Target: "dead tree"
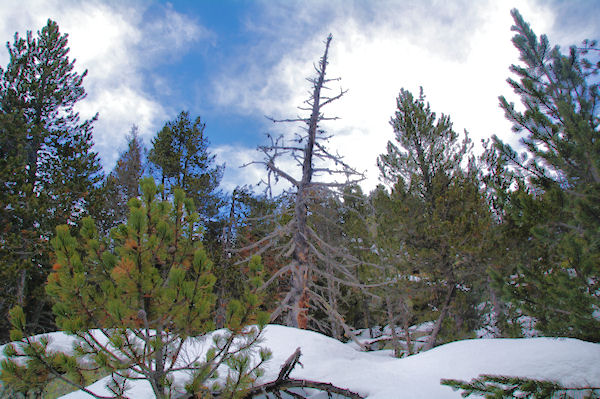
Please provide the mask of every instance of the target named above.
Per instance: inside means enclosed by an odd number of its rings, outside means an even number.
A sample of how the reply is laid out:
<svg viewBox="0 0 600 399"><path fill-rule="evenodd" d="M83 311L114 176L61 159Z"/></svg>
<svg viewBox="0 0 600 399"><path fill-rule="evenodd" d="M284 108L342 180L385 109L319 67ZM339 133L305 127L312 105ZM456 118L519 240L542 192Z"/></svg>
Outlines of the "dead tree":
<svg viewBox="0 0 600 399"><path fill-rule="evenodd" d="M290 220L262 240L256 247L265 250L281 244L281 254L288 257L289 262L274 275L267 283L286 275L290 275L290 289L272 316L272 320L284 315L287 325L302 328L307 328L308 307L317 306L340 322L347 335L352 337L352 333L330 301L316 285L319 279L357 286L361 286L351 269L361 263L343 247L328 243L309 223L309 218L313 211L313 205L326 198L338 198L345 187L363 180L364 176L344 162L339 154L330 152L325 146L330 137L318 126L322 121L339 119L324 116L322 108L345 95L346 91L341 89L335 95L326 96L327 84L340 79L326 79L329 46L333 36L329 35L325 42L325 51L319 63L315 65L316 77L307 79L312 85L311 96L299 110L310 111L310 116L279 120L268 118L274 122L300 123L304 125L301 133L297 133L294 139L286 141L282 135L276 139L269 135L270 145L259 146L259 150L264 154L264 160L256 163L264 164L268 172L268 182L283 180L292 186L286 193L290 199ZM301 171L300 177L294 177L298 172L285 170L281 165L282 159L292 159Z"/></svg>

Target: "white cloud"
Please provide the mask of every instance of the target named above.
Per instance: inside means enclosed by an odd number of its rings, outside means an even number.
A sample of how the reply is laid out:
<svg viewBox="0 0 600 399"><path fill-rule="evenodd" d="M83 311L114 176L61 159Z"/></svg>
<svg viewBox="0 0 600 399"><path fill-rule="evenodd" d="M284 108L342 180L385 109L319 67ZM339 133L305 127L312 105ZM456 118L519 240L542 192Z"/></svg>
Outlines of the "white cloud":
<svg viewBox="0 0 600 399"><path fill-rule="evenodd" d="M223 180L221 186L224 191L230 193L239 185L250 184L255 185L261 180L264 175L264 166L257 164L251 164L255 159L255 150L239 145L214 146L213 153L217 159L217 164L226 164ZM249 166L242 167L247 164Z"/></svg>
<svg viewBox="0 0 600 399"><path fill-rule="evenodd" d="M234 112L255 117L265 115L281 118L296 116L310 88L305 78L313 74L313 63L317 62L323 51L323 41L329 32L334 33L328 77L342 77L341 86L350 92L326 110L329 115L337 115L342 119L324 125L335 136L329 147L346 156L345 160L358 169L368 171L367 190L379 181L375 161L393 135L389 121L395 110L395 99L401 87L417 93L422 85L434 111L450 115L457 131L468 130L476 143L494 133L515 140L498 104L497 96L503 94L516 101L505 81L509 75L508 66L519 59L510 41L512 20L508 11L516 6L537 33L547 32L552 41L569 44L594 34L589 25L580 24L570 31L562 26L565 9L540 0L504 1L389 0L369 1L334 0L328 1L315 0L303 2L262 0L248 13L245 26L252 40L220 67L220 75L212 77L212 93L205 94L223 115ZM179 13L172 6L137 1L29 0L25 3L12 1L0 2L0 37L10 39L15 32L38 31L49 17L58 21L62 32L68 32L72 58L76 57L78 70L88 69L89 74L84 83L89 97L79 104L82 117L90 117L99 111L100 119L95 126L95 140L105 166L110 169L124 145L131 124L137 124L147 142L172 112L152 93L171 94L168 82L155 72L155 67L181 58L192 44L204 43L211 46L217 42L215 35L190 16ZM265 174L262 168L237 169L238 165L261 157L254 149L237 145L215 147L215 151L228 167L224 180L226 190L238 184L258 182ZM294 132L301 127L275 126L265 121L264 129L277 134ZM6 52L0 52L0 66L8 61Z"/></svg>
<svg viewBox="0 0 600 399"><path fill-rule="evenodd" d="M263 160L255 148L249 148L242 145L221 145L215 146L212 150L217 159L217 164L226 164L224 175L220 187L227 193L231 193L237 186L250 185L254 188L256 193L263 193L267 188L267 182L268 180L266 168L260 161ZM290 184L282 178L277 183L274 179L270 182L273 195L276 195L289 188ZM293 169L293 161L289 159L283 159L281 165L287 170Z"/></svg>
<svg viewBox="0 0 600 399"><path fill-rule="evenodd" d="M415 2L407 1L351 2L268 3L265 7L267 16L250 26L266 38L238 62L253 65L241 73L239 69L216 80L217 103L246 114L264 114L279 117L294 117L309 88L304 78L313 74L312 63L317 61L323 50L322 41L330 31L334 34L328 77L342 77L341 86L350 90L347 95L326 110L329 115L340 116L341 120L323 124L334 135L330 147L344 155L347 162L358 169L367 171L366 189L371 189L379 182L375 158L385 150L386 141L394 139L389 121L395 110L395 99L401 87L416 93L422 85L434 112L449 114L457 131L468 130L475 143L496 133L514 142L510 127L498 105L498 95L513 96L505 81L509 74L508 66L518 61L518 54L510 41L512 20L509 12L515 5L490 0L481 2L461 1L452 2L436 1ZM537 32L549 32L553 22L551 9L534 1L522 1L516 5ZM278 20L279 29L268 24Z"/></svg>
<svg viewBox="0 0 600 399"><path fill-rule="evenodd" d="M0 37L10 38L16 30L23 36L27 30L37 31L45 25L48 18L57 21L62 32L69 33L70 58L76 57L76 68L80 71L89 70L84 83L88 97L79 103L78 108L83 118L88 118L99 112L99 119L94 130L96 150L100 152L105 169L111 170L121 150L125 149L125 138L132 124L139 125L142 136L148 141L158 129L161 122L167 119L167 111L161 103L161 99L153 96L149 90L148 75L155 86L161 85L161 77L152 77L152 69L158 65L170 62L181 55L186 46L199 41L214 41L214 35L191 18L176 12L170 5L157 7L159 16L147 16L149 4L142 2L92 2L73 0L33 0L26 2L4 2L0 7ZM9 59L5 52L0 57L1 64L5 65Z"/></svg>

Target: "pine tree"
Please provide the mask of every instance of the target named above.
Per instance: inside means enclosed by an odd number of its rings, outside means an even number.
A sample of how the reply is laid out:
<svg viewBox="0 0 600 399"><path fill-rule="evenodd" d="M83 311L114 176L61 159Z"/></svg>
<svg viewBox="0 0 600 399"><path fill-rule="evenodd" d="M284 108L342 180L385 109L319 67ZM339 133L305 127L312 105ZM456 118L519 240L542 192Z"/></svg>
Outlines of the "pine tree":
<svg viewBox="0 0 600 399"><path fill-rule="evenodd" d="M471 290L474 282L483 275L481 242L491 220L477 180L473 160L469 162L468 170L462 170L461 163L469 154L471 144L467 134L460 143L459 136L452 128L452 124L448 116L442 115L438 118L426 102L422 89L418 100L407 90L401 90L397 103L398 109L391 123L394 129L397 144L388 141L387 153L379 156L378 163L383 177L394 184L395 196L399 202L396 216L400 218L394 228L400 245L387 255L397 259L394 264L411 264L412 270L420 273L419 279L428 280L428 286L433 288L433 306L439 311L432 334L424 349L430 349L434 346L443 324L458 296L463 296L461 290ZM405 279L410 277L405 267L401 267L396 278Z"/></svg>
<svg viewBox="0 0 600 399"><path fill-rule="evenodd" d="M502 159L522 174L524 187L510 194L505 219L520 231L520 236L531 244L527 246L528 259L522 259L516 270L507 270L505 276L495 275L503 285L505 294L519 311L536 319L536 328L545 334L575 337L595 341L600 340L600 319L597 314L600 304L600 153L598 105L600 98L596 76L598 64L584 58L590 54L597 57L598 51L594 42L585 42L583 47L572 46L565 55L558 47L551 47L545 34L538 38L516 9L512 13L515 22L513 42L521 54L522 65L512 65L511 70L517 78L507 80L522 100L524 111L519 111L502 96L500 102L516 133L520 134L525 151L522 156L495 137L495 144Z"/></svg>
<svg viewBox="0 0 600 399"><path fill-rule="evenodd" d="M284 197L269 198L267 195L254 193L250 188L243 188L233 193L236 199L236 207L239 217L234 219L236 224L231 225L231 235L228 231L229 247L233 249L231 258L233 265L239 267L255 254L259 254L263 261L266 282L263 288L265 295L264 307L271 312L276 309L289 291L289 285L287 281L278 278L280 270L286 265L287 261L281 254L281 248L276 244L263 239L289 220L289 205ZM282 242L286 237L281 237Z"/></svg>
<svg viewBox="0 0 600 399"><path fill-rule="evenodd" d="M90 213L98 222L101 234L108 234L110 230L120 224L126 222L128 211L128 201L132 198L139 197L140 193L139 188L139 182L145 171L145 157L146 151L139 135L137 126L133 125L127 138L128 142L127 150L121 153L116 165L111 173L107 175L101 186L95 194L95 201L90 208Z"/></svg>
<svg viewBox="0 0 600 399"><path fill-rule="evenodd" d="M0 293L0 315L8 316L8 311L16 302L25 303L24 280L28 273L21 271L29 266L27 257L19 255L18 249L23 248L25 239L28 248L35 248L36 242L29 236L21 233L23 228L23 220L27 220L29 210L27 205L34 201L24 201L23 190L26 186L28 179L27 163L24 149L27 145L25 137L22 133L26 125L21 114L0 113L0 184L4 187L0 192L0 235L2 242L0 249ZM7 341L8 322L0 317L0 340Z"/></svg>
<svg viewBox="0 0 600 399"><path fill-rule="evenodd" d="M217 278L217 282L215 286L216 299L215 320L216 328L223 328L226 317L226 308L229 301L239 298L244 288L246 266L244 260L250 255L246 253L240 253L238 249L246 244L250 236L260 235L261 225L252 223L259 214L263 214L265 202L254 194L250 186L242 186L234 189L230 198L226 200L227 204L226 208L227 214L220 217L206 226L203 236L203 243L214 264L214 273ZM264 275L267 277L273 274L273 261L275 254L268 253L261 253L264 267ZM273 292L265 291L265 300L262 306L267 309L274 308L273 304L277 299Z"/></svg>
<svg viewBox="0 0 600 399"><path fill-rule="evenodd" d="M126 202L130 199L140 196L139 182L145 171L144 163L145 149L139 135L139 130L137 126L133 125L127 138L128 142L128 147L126 151L122 153L120 157L117 161L113 174L121 187L122 193L122 197Z"/></svg>
<svg viewBox="0 0 600 399"><path fill-rule="evenodd" d="M74 71L74 61L68 58L67 34L61 34L56 22L50 20L35 39L30 31L24 39L15 33L14 44L7 44L10 60L5 70L0 69L0 119L2 136L0 153L5 155L0 177L2 185L8 189L2 193L2 238L3 246L0 259L2 280L7 282L2 291L2 315L6 316L9 308L16 304L26 307L30 323L44 329L54 325L47 313L48 308L42 288L50 268L48 239L57 225L63 223L75 223L85 212L92 194L101 177L101 168L97 154L92 149L92 124L95 119L81 121L73 106L86 96L82 83L87 71L80 74ZM3 334L9 329L2 328Z"/></svg>
<svg viewBox="0 0 600 399"><path fill-rule="evenodd" d="M179 114L177 118L166 123L152 142L152 146L148 155L148 160L157 173L157 177L167 193L171 193L175 187L182 188L188 197L194 200L198 210L205 223L217 214L220 203L219 195L217 188L222 177L224 165L215 165L215 156L210 153L208 147L209 143L204 131L206 126L199 117L192 121L188 112L183 111Z"/></svg>
<svg viewBox="0 0 600 399"><path fill-rule="evenodd" d="M352 255L362 262L352 270L359 285L346 286L335 281L327 282L329 286L339 291L340 312L349 323L356 328L365 328L370 329L376 325L384 324L377 318L381 313L376 306L380 298L372 294L373 288L369 288L369 285L379 282L378 278L381 274L381 262L376 249L375 216L374 207L369 197L365 195L359 185L352 185L344 188L342 202L333 202L330 207L337 210L341 233L337 238L339 245L347 247Z"/></svg>
<svg viewBox="0 0 600 399"><path fill-rule="evenodd" d="M261 348L259 359L252 360L255 344L269 316L259 311L261 299L255 291L262 283L260 275L262 267L258 256L250 262L248 279L240 299L228 302L226 332L213 334L213 348L206 353L204 358L188 351L191 337L198 338L213 330L212 311L215 299L213 289L216 279L211 270L212 264L202 247L199 217L191 200L185 197L181 189L173 190L173 204L159 200L159 189L150 177L139 182L142 190L141 198L130 199L130 214L127 224L112 230L112 241L101 239L91 218L83 218L78 236L72 236L68 225L59 226L52 241L56 262L48 279L47 292L53 298L57 325L62 330L76 337L75 355L47 351L47 340L26 337L24 312L18 307L11 312L12 331L10 337L18 342L9 345L0 376L5 383L23 392L34 385L25 384L20 380L31 376L28 370L43 370L52 376L68 381L80 389L85 389L81 381L73 378L81 375L83 370L100 369L113 376L110 387L116 396L125 394L127 380L142 378L148 380L157 399L175 396L173 375L185 371L192 373L187 388L192 394L206 391L218 393L224 397L233 397L250 386L261 373L259 366L269 358L269 351ZM228 367L228 376L221 385L216 379L219 366Z"/></svg>
<svg viewBox="0 0 600 399"><path fill-rule="evenodd" d="M461 390L461 397L467 397L474 395L490 399L537 398L569 398L580 397L588 399L596 399L600 398L600 387L584 386L578 387L564 386L557 382L545 380L539 380L519 377L492 375L481 375L468 382L459 380L445 379L441 379L441 384L451 387L454 390Z"/></svg>
<svg viewBox="0 0 600 399"><path fill-rule="evenodd" d="M419 321L424 322L429 314L427 306L431 299L425 274L417 265L419 260L413 253L409 252L406 242L408 235L412 234L419 220L412 222L410 215L419 208L420 203L418 199L406 192L402 185L398 184L389 193L381 184L371 194L371 200L374 210L374 225L375 245L377 249L378 263L384 266L383 272L375 275L372 282L379 282L388 283L380 286L375 291L382 299L385 316L383 320L391 329L395 356L400 357L404 348L400 347L399 338L396 334L397 327L402 327L407 354L412 354L414 348L409 327Z"/></svg>

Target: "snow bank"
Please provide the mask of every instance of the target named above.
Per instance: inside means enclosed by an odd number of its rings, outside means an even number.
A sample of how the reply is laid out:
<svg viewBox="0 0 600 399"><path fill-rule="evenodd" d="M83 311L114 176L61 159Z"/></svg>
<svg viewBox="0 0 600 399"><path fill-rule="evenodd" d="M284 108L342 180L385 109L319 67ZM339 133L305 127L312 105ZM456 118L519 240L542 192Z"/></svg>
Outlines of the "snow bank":
<svg viewBox="0 0 600 399"><path fill-rule="evenodd" d="M600 385L600 345L573 339L555 338L503 339L483 339L460 341L440 346L430 351L401 359L385 356L390 351L372 352L360 352L350 346L318 333L270 324L264 332L264 342L260 345L270 348L274 358L266 365L264 381L274 380L287 357L299 346L302 351L301 363L304 367L297 366L290 377L327 382L352 390L371 399L407 398L461 398L460 393L440 384L440 379L446 378L469 380L481 374L496 374L555 380L568 386ZM144 381L130 382L132 389L127 393L130 398L153 398L149 384ZM51 334L55 347L66 347L70 340L59 333ZM106 395L105 381L101 380L89 387L95 392ZM73 392L62 399L87 399L92 397L81 392ZM206 345L197 343L191 346L202 352Z"/></svg>
<svg viewBox="0 0 600 399"><path fill-rule="evenodd" d="M441 378L448 378L469 380L481 374L498 374L555 380L565 385L578 386L591 384L600 385L600 345L573 339L540 338L522 339L484 339L460 341L437 347L430 351L401 359L378 356L376 352L359 352L335 340L313 332L307 332L280 326L268 326L265 344L273 350L274 358L270 363L268 375L273 379L284 360L298 346L302 347L304 369L298 367L292 372L291 377L323 381L352 390L373 399L404 398L461 398L460 393L439 384Z"/></svg>

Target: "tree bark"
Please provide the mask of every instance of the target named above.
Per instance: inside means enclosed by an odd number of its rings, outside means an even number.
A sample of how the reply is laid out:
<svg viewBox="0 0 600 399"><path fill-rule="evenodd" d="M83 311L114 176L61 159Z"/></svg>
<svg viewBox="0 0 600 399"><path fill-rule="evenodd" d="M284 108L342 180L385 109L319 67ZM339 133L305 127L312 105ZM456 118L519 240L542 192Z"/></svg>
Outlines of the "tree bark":
<svg viewBox="0 0 600 399"><path fill-rule="evenodd" d="M409 319L410 317L408 313L407 313L403 319L403 325L407 350L408 355L412 355L413 353L412 342L409 323Z"/></svg>
<svg viewBox="0 0 600 399"><path fill-rule="evenodd" d="M391 329L392 340L392 344L394 349L394 357L398 358L401 357L401 350L398 336L396 332L396 328L394 320L394 316L391 301L388 296L386 299L386 303L388 319L389 326Z"/></svg>
<svg viewBox="0 0 600 399"><path fill-rule="evenodd" d="M25 305L25 294L26 284L27 270L23 268L20 272L18 284L17 286L16 301L19 306L24 307Z"/></svg>
<svg viewBox="0 0 600 399"><path fill-rule="evenodd" d="M441 329L442 323L445 318L447 314L454 295L456 289L456 285L454 282L450 282L448 291L442 308L434 326L434 328L427 342L423 348L426 351L432 349L435 345L437 337Z"/></svg>
<svg viewBox="0 0 600 399"><path fill-rule="evenodd" d="M335 282L330 278L328 276L327 280L328 300L329 304L333 309L337 310L337 297L338 293L335 286ZM340 340L341 336L338 323L334 316L331 314L329 314L329 318L331 329L331 334L336 340ZM333 274L332 268L328 264L327 274Z"/></svg>
<svg viewBox="0 0 600 399"><path fill-rule="evenodd" d="M499 337L504 337L505 335L503 329L502 323L501 322L504 318L503 308L495 289L492 286L491 279L489 275L487 278L489 292L490 294L490 299L492 303L494 318L495 318L494 322L494 326L497 330Z"/></svg>

